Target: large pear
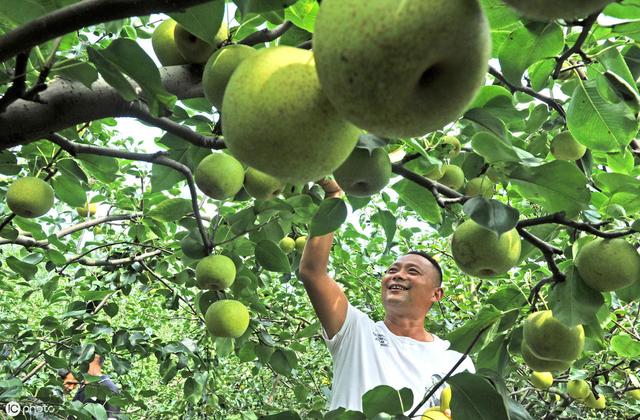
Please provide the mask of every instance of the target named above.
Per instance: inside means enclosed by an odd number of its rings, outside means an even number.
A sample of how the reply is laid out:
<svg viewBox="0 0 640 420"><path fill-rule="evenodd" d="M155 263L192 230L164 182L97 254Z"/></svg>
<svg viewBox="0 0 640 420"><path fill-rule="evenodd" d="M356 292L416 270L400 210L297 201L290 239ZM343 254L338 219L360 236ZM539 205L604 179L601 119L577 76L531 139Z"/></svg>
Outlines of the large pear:
<svg viewBox="0 0 640 420"><path fill-rule="evenodd" d="M50 185L45 181L36 177L23 177L12 183L6 194L6 199L7 205L12 212L19 216L27 218L36 218L45 214L52 208L54 201L54 192Z"/></svg>
<svg viewBox="0 0 640 420"><path fill-rule="evenodd" d="M515 9L521 14L533 20L548 21L559 19L571 20L584 17L604 7L615 0L503 0L509 5Z"/></svg>
<svg viewBox="0 0 640 420"><path fill-rule="evenodd" d="M378 135L388 137L411 137L420 136L440 128L460 117L484 82L491 50L491 42L488 22L477 0L323 0L317 17L313 38L313 50L316 57L318 74L324 91L336 108L356 125Z"/></svg>
<svg viewBox="0 0 640 420"><path fill-rule="evenodd" d="M200 260L196 266L195 274L199 289L205 289L222 290L231 286L235 280L236 274L236 268L234 262L230 258L223 255L211 255Z"/></svg>
<svg viewBox="0 0 640 420"><path fill-rule="evenodd" d="M223 98L226 87L231 76L241 61L257 52L254 48L244 45L238 44L224 47L214 53L208 60L205 66L202 80L204 95L216 109L221 109Z"/></svg>
<svg viewBox="0 0 640 420"><path fill-rule="evenodd" d="M584 282L592 288L599 291L611 291L629 286L640 279L640 256L634 246L622 238L609 239L597 238L583 246L579 251L574 262Z"/></svg>
<svg viewBox="0 0 640 420"><path fill-rule="evenodd" d="M334 177L337 182L345 193L357 197L367 197L379 192L387 185L392 174L392 167L390 159L386 151L382 148L378 148L372 151L362 148L356 148L349 157L334 173Z"/></svg>
<svg viewBox="0 0 640 420"><path fill-rule="evenodd" d="M179 52L188 62L198 64L205 63L214 52L218 49L218 45L228 38L228 27L223 21L218 32L213 40L204 40L191 33L180 24L175 25L174 32L174 38L176 46Z"/></svg>
<svg viewBox="0 0 640 420"><path fill-rule="evenodd" d="M248 168L245 174L244 188L251 197L261 200L266 200L274 198L282 192L284 185L280 180L256 169L252 168Z"/></svg>
<svg viewBox="0 0 640 420"><path fill-rule="evenodd" d="M452 238L451 248L454 260L460 269L470 275L481 277L490 277L502 275L515 266L520 256L521 248L521 241L518 233L515 228L498 236L492 231L469 219L457 227Z"/></svg>
<svg viewBox="0 0 640 420"><path fill-rule="evenodd" d="M227 154L220 152L215 152L202 160L196 168L194 175L195 181L198 187L203 193L212 198L219 200L223 200L234 196L242 189L244 180L244 169L241 163L233 157Z"/></svg>
<svg viewBox="0 0 640 420"><path fill-rule="evenodd" d="M263 49L241 62L229 81L223 100L222 113L222 124L225 143L233 155L246 164L286 182L298 184L316 180L331 173L346 160L357 142L360 131L337 113L322 91L317 77L313 55L310 51L286 46Z"/></svg>
<svg viewBox="0 0 640 420"><path fill-rule="evenodd" d="M239 301L228 299L217 301L210 305L205 314L205 323L207 328L211 335L218 337L226 337L237 338L243 335L249 326L250 316L247 307Z"/></svg>
<svg viewBox="0 0 640 420"><path fill-rule="evenodd" d="M172 19L167 19L160 24L154 31L152 37L152 47L158 59L163 66L167 66L187 64L188 62L179 52L175 44L174 35L174 30L176 25L176 21Z"/></svg>

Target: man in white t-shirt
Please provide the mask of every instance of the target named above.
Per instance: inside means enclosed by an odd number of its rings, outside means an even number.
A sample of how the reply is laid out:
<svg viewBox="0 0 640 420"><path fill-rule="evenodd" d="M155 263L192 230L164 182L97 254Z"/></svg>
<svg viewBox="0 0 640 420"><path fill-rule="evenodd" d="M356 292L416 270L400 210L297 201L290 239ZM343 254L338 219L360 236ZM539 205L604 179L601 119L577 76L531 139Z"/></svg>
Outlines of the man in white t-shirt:
<svg viewBox="0 0 640 420"><path fill-rule="evenodd" d="M379 385L388 385L398 389L408 387L413 391L415 407L431 387L445 376L462 355L448 348L449 342L438 338L424 329L425 318L432 305L443 297L441 268L433 258L421 252L413 252L400 257L388 268L381 281L381 295L386 314L383 321L374 322L364 313L350 305L340 286L329 276L327 268L334 234L308 238L299 267L299 275L323 328L323 336L334 361L333 382L330 410L340 407L362 411L362 394ZM324 180L319 183L326 192L325 198L340 197L343 193L335 181ZM456 371L475 371L472 361L467 357ZM438 391L423 408L440 404Z"/></svg>

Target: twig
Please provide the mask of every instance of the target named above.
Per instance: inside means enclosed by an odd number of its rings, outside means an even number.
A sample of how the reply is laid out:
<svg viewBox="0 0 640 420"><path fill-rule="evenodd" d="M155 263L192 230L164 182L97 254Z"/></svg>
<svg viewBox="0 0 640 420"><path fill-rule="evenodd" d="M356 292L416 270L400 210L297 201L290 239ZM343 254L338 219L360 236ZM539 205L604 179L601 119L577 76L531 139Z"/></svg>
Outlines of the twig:
<svg viewBox="0 0 640 420"><path fill-rule="evenodd" d="M43 91L47 88L46 80L55 62L55 55L62 41L62 37L57 37L55 41L49 56L40 72L36 82L22 97L26 100L40 102L39 93Z"/></svg>
<svg viewBox="0 0 640 420"><path fill-rule="evenodd" d="M491 66L489 68L489 73L496 78L499 82L503 84L513 92L520 92L525 93L543 102L558 112L565 121L566 119L566 113L561 105L555 100L549 97L542 95L530 88L519 85L512 84L499 72Z"/></svg>
<svg viewBox="0 0 640 420"><path fill-rule="evenodd" d="M29 57L30 49L19 53L16 58L16 62L13 81L12 85L7 90L0 100L0 113L4 112L9 105L22 97L26 88L26 71Z"/></svg>
<svg viewBox="0 0 640 420"><path fill-rule="evenodd" d="M535 309L535 304L538 298L538 292L543 285L549 282L554 282L556 283L565 281L566 277L563 273L561 273L554 259L554 255L562 255L563 251L549 244L532 234L528 232L522 227L517 227L517 229L522 238L526 240L541 251L550 271L551 271L552 276L549 280L545 279L538 283L531 292L529 300L531 304L531 308Z"/></svg>
<svg viewBox="0 0 640 420"><path fill-rule="evenodd" d="M46 361L44 361L39 364L31 371L20 380L23 382L23 383L27 381L43 368L46 366Z"/></svg>
<svg viewBox="0 0 640 420"><path fill-rule="evenodd" d="M150 252L144 253L136 256L128 257L118 259L108 260L97 260L86 258L82 258L76 261L79 264L87 266L114 267L122 265L131 264L135 262L141 262L148 258L156 256L161 254L163 252L160 250L155 250Z"/></svg>
<svg viewBox="0 0 640 420"><path fill-rule="evenodd" d="M71 142L56 133L49 135L48 139L63 148L69 153L74 156L84 153L125 159L139 161L144 161L169 167L183 174L186 179L190 191L193 210L203 242L208 252L213 248L210 242L200 214L197 198L197 192L192 172L187 166L170 158L166 157L164 152L152 153L148 154L146 153L132 152L91 145L85 145Z"/></svg>
<svg viewBox="0 0 640 420"><path fill-rule="evenodd" d="M562 69L564 62L572 55L576 53L580 54L584 61L586 62L590 61L582 51L582 47L588 36L591 29L597 18L602 11L601 9L590 15L581 22L582 30L574 45L563 52L561 56L556 59L556 65L552 75L552 79L557 79Z"/></svg>
<svg viewBox="0 0 640 420"><path fill-rule="evenodd" d="M629 330L625 327L616 321L614 320L612 320L613 323L625 332L631 336L637 341L640 342L640 336Z"/></svg>
<svg viewBox="0 0 640 420"><path fill-rule="evenodd" d="M77 256L68 259L66 263L58 270L57 269L58 274L62 274L67 267L71 264L81 259L85 256L97 250L118 245L130 245L139 246L144 248L148 248L156 250L160 250L162 252L171 254L171 252L162 248L147 244L127 241L120 241L116 242L99 245L88 250Z"/></svg>
<svg viewBox="0 0 640 420"><path fill-rule="evenodd" d="M461 200L465 197L460 193L452 189L427 178L419 175L411 171L396 163L397 164L392 164L392 171L397 174L416 183L417 184L424 187L431 192L435 189L440 194L446 196L444 197L459 199Z"/></svg>
<svg viewBox="0 0 640 420"><path fill-rule="evenodd" d="M307 40L297 45L296 48L302 49L306 49L308 50L312 49L312 40Z"/></svg>
<svg viewBox="0 0 640 420"><path fill-rule="evenodd" d="M587 223L577 222L567 219L564 212L558 212L545 216L523 220L519 221L517 226L521 228L544 224L551 224L551 223L564 225L570 227L592 234L599 237L610 239L626 236L637 233L631 229L623 231L611 232L602 232L591 224Z"/></svg>
<svg viewBox="0 0 640 420"><path fill-rule="evenodd" d="M545 278L540 281L532 288L528 298L528 303L530 304L531 312L535 312L535 307L538 300L540 298L539 293L544 285L551 283L555 283L554 276Z"/></svg>
<svg viewBox="0 0 640 420"><path fill-rule="evenodd" d="M249 35L238 42L240 44L251 46L262 43L270 42L276 39L281 36L293 26L293 23L289 21L285 21L284 23L275 28L271 30L267 29L266 28Z"/></svg>

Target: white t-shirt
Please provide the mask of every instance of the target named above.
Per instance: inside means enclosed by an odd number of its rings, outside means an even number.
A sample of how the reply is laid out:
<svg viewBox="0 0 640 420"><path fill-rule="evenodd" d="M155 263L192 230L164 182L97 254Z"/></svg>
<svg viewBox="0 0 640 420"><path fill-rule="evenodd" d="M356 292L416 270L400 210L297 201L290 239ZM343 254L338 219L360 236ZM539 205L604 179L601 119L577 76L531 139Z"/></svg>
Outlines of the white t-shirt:
<svg viewBox="0 0 640 420"><path fill-rule="evenodd" d="M382 321L374 322L366 314L349 304L344 324L333 338L329 340L323 328L322 334L334 361L332 395L330 405L330 411L339 407L362 411L362 395L367 391L379 385L388 385L398 390L407 386L412 390L414 398L414 407L418 404L430 387L444 377L463 354L449 349L450 343L435 336L433 342L423 342L393 334ZM475 374L475 367L468 356L455 372L467 370ZM439 389L423 408L439 405Z"/></svg>

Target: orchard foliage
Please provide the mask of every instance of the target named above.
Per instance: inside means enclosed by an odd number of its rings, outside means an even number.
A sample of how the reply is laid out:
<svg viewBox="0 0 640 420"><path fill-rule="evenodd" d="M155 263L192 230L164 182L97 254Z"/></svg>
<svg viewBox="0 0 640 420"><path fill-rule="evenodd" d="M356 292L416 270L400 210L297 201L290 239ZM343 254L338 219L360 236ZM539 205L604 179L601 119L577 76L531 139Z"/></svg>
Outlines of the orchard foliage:
<svg viewBox="0 0 640 420"><path fill-rule="evenodd" d="M637 44L640 0L621 0L578 20L527 21L500 0L480 0L491 29L492 48L486 80L460 119L420 138L391 138L361 134L357 148L390 154L393 176L378 195L325 200L318 184L288 185L276 197L258 201L243 193L220 201L205 196L194 184L196 168L213 150L225 149L220 112L202 96L202 65L159 66L151 47L152 31L169 15L196 36L210 40L228 23L230 42L261 49L282 45L310 49L319 2L312 0L116 1L33 0L0 3L0 400L54 406L58 417L106 418L103 408L69 401L55 370L68 367L80 380L95 352L106 357L105 369L124 391L108 398L132 418L207 417L231 419L320 419L399 418L421 396L381 386L364 395L364 413L325 412L331 381L331 362L316 319L296 272L304 239L278 246L284 237L299 238L337 231L330 266L351 302L377 320L383 317L378 278L397 256L414 248L432 253L443 265L445 298L429 312L427 328L473 358L478 372L450 376L452 414L458 419L638 418L640 380L640 278L626 288L594 290L584 281L574 261L581 248L595 238L621 238L637 248L640 229L640 144L638 134L640 48ZM530 313L549 309L560 323L584 329L584 349L570 367L553 373L553 385L538 386L522 357L523 325ZM498 234L517 231L523 246L514 268L499 276L480 278L463 273L452 258L451 238L457 226L468 218ZM53 187L54 207L38 219L16 216L6 204L9 186L24 177L39 177ZM249 328L238 338L211 336L204 324L208 306L223 299L238 300L250 310ZM236 263L236 279L227 290L200 290L196 278L197 261L212 253L224 255ZM552 140L562 132L587 148L578 160L558 160L551 152ZM627 259L615 252L585 262L585 268L627 273ZM490 180L494 191L475 185L476 197L464 196L464 180ZM82 16L42 27L32 24L39 19L51 24L69 6ZM460 168L439 183L443 165Z"/></svg>

